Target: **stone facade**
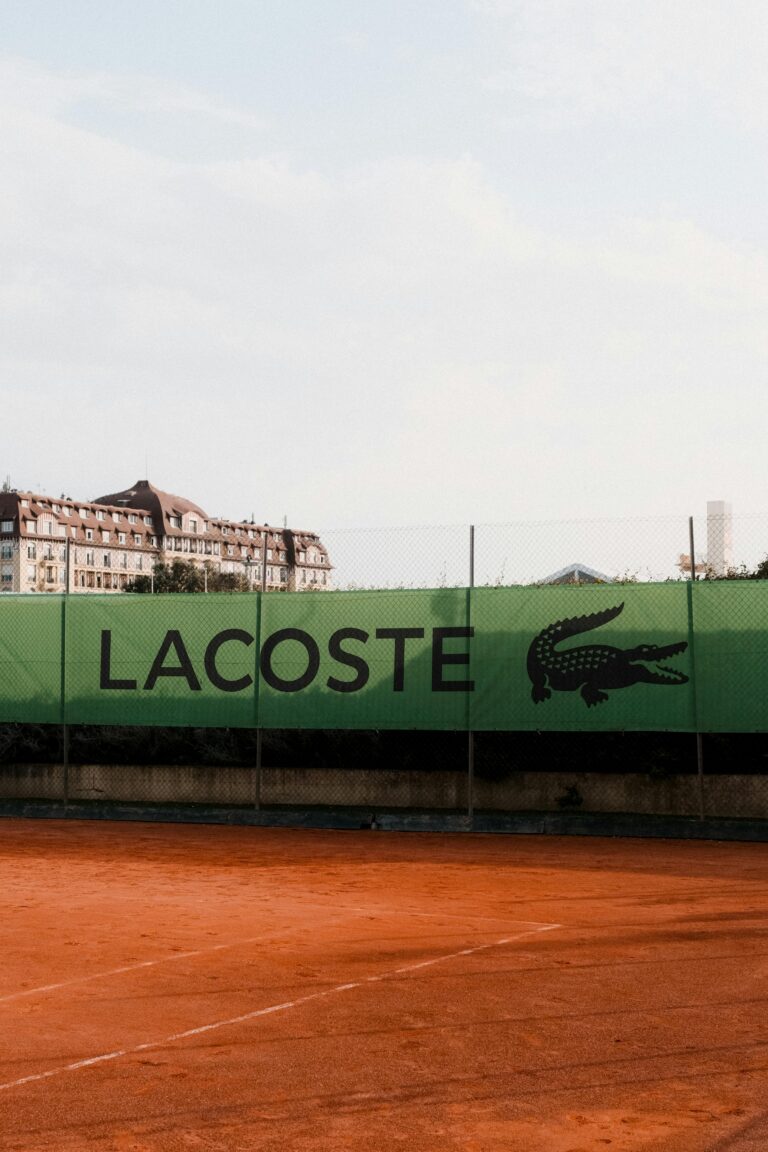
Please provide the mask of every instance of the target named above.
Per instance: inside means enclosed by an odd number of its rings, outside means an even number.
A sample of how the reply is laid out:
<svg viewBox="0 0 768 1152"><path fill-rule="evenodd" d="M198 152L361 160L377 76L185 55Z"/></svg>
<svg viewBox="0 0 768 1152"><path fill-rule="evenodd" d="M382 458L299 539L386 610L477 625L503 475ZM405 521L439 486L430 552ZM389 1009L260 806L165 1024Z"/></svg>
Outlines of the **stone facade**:
<svg viewBox="0 0 768 1152"><path fill-rule="evenodd" d="M262 587L263 569L266 565L266 587L271 590L323 589L329 587L331 568L326 549L315 532L210 517L192 501L161 491L143 479L130 488L87 502L20 491L0 492L0 592L63 592L69 586L70 592L118 592L140 575L150 575L155 564L181 559L212 572L240 575L252 588Z"/></svg>

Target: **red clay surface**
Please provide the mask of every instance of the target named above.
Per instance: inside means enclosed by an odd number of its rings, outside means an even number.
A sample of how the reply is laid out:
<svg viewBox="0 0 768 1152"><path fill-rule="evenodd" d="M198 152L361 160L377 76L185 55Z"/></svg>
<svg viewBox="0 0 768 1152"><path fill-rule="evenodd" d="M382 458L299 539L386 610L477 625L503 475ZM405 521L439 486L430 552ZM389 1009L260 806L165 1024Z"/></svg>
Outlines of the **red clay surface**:
<svg viewBox="0 0 768 1152"><path fill-rule="evenodd" d="M247 828L2 820L0 824L1 961L0 966L0 1148L14 1152L166 1152L464 1150L471 1152L765 1151L768 1142L768 845L497 836L298 831Z"/></svg>

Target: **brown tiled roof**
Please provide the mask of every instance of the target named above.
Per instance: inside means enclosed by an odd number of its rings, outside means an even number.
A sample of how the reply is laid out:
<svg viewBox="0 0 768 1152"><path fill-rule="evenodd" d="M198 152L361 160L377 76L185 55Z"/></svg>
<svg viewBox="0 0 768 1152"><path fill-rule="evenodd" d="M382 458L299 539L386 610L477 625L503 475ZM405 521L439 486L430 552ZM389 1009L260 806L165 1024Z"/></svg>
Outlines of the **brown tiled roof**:
<svg viewBox="0 0 768 1152"><path fill-rule="evenodd" d="M203 537L208 540L240 545L252 556L260 555L262 539L276 553L286 551L288 563L295 562L294 548L305 551L311 546L315 547L322 558L318 566L330 568L326 550L316 533L306 530L293 530L245 521L235 521L209 516L202 508L188 499L164 492L145 480L139 480L130 488L100 497L94 501L79 501L64 497L56 498L24 491L0 493L0 515L7 519L19 515L21 535L26 535L25 519L37 520L41 515L67 527L66 537L72 538L71 527L78 529L74 539L85 540L85 528L106 528L112 533L125 532L128 544L133 544L133 534L142 535L142 543L136 547L148 547L148 536L156 535L161 549L165 536L186 536L190 533L170 525L170 517L194 513L209 526ZM53 510L54 504L72 509L70 516ZM96 510L102 510L109 519L94 523ZM139 518L137 523L129 524L126 518L133 514ZM142 523L145 516L152 516L152 527ZM117 524L111 517L112 512L120 513L121 519ZM29 500L29 508L21 508L21 499ZM80 516L81 507L86 514L85 518ZM276 554L272 562L281 562ZM254 538L246 536L249 531L254 533Z"/></svg>

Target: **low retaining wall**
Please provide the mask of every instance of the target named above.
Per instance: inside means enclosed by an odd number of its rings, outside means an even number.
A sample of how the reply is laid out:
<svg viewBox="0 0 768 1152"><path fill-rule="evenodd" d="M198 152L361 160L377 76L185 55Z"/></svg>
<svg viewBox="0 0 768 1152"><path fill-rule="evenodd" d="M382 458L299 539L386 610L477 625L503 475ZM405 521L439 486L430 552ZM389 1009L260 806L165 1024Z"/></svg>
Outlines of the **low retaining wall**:
<svg viewBox="0 0 768 1152"><path fill-rule="evenodd" d="M698 779L692 775L658 778L640 774L600 773L522 772L498 780L474 779L474 808L482 812L572 811L681 816L696 816L699 811ZM297 807L328 806L356 806L372 810L461 810L467 808L467 780L466 773L427 771L262 768L261 779L261 804ZM254 804L256 777L252 767L70 765L68 776L68 795L71 802L94 801L130 803L240 806ZM710 816L768 819L768 775L714 775L704 777L705 812ZM63 796L63 771L60 765L0 765L0 800L60 800Z"/></svg>

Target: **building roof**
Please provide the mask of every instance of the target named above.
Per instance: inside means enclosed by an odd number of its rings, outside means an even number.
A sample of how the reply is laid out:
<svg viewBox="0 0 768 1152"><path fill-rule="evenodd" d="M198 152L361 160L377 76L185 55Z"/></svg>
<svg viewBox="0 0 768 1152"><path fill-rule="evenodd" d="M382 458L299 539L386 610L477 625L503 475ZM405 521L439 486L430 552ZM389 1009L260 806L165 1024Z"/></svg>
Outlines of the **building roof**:
<svg viewBox="0 0 768 1152"><path fill-rule="evenodd" d="M188 499L164 492L154 486L147 480L138 480L132 487L121 492L98 497L93 503L115 507L137 509L145 509L156 517L156 524L159 529L168 527L168 516L173 515L180 516L191 512L196 513L204 520L210 519L201 508Z"/></svg>
<svg viewBox="0 0 768 1152"><path fill-rule="evenodd" d="M262 546L276 551L275 562L327 570L331 568L326 548L316 532L271 526L210 516L190 499L165 492L144 480L139 480L130 488L102 496L90 502L14 490L0 493L0 514L18 523L18 536L41 537L40 525L51 523L48 535L96 543L103 541L97 532L116 531L115 520L127 534L126 545L164 550L167 538L189 536L189 527L179 522L190 515L200 520L192 535L221 544L227 555L245 557L256 560L262 556ZM102 525L96 523L106 517L111 521ZM129 527L124 526L123 517L127 518Z"/></svg>
<svg viewBox="0 0 768 1152"><path fill-rule="evenodd" d="M580 584L611 583L611 579L606 575L583 564L577 562L569 565L548 576L540 581L541 584L555 585L562 584Z"/></svg>

